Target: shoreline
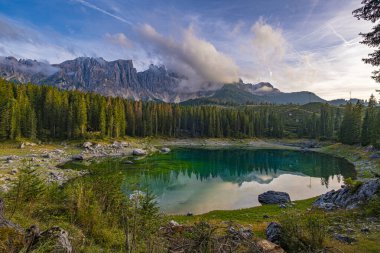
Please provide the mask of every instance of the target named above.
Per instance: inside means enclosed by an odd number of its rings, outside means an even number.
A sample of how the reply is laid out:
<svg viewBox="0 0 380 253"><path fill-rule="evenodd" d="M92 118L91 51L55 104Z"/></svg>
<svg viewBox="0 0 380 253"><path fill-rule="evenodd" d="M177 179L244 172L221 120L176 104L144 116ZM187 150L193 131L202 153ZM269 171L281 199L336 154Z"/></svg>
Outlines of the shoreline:
<svg viewBox="0 0 380 253"><path fill-rule="evenodd" d="M380 159L374 160L368 158L374 152L366 152L365 147L349 146L337 143L325 142L318 142L305 139L237 139L203 138L126 138L118 141L109 140L87 142L94 144L93 147L87 148L83 147L83 142L78 141L69 143L39 144L29 143L20 149L20 142L10 142L0 143L0 190L7 191L10 185L16 178L20 168L26 166L30 169L35 169L39 175L49 183L55 182L61 185L72 179L85 175L88 172L60 168L60 165L76 159L83 160L87 160L96 158L119 157L131 157L134 149L141 149L146 150L148 155L158 152L160 147L169 147L176 148L180 147L193 148L218 149L227 148L258 149L284 149L317 152L323 153L346 159L354 165L357 172L357 180L365 181L380 173Z"/></svg>

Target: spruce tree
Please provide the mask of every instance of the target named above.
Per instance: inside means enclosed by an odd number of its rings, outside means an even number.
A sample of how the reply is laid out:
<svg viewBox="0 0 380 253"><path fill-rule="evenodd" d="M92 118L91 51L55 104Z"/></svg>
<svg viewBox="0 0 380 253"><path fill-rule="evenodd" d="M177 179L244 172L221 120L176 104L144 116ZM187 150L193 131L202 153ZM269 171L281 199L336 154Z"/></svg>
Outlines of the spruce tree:
<svg viewBox="0 0 380 253"><path fill-rule="evenodd" d="M365 33L359 33L364 38L362 43L370 47L375 48L374 52L369 54L367 58L362 60L366 63L378 67L380 66L380 23L376 23L380 18L380 0L362 0L362 4L363 6L353 11L353 15L357 18L369 21L375 24L371 32ZM376 82L380 82L380 70L373 71L373 78Z"/></svg>
<svg viewBox="0 0 380 253"><path fill-rule="evenodd" d="M372 94L369 100L368 106L366 109L362 127L361 142L362 145L365 146L372 144L372 145L375 144L376 140L375 132L376 128L375 121L376 123L376 102L375 98Z"/></svg>

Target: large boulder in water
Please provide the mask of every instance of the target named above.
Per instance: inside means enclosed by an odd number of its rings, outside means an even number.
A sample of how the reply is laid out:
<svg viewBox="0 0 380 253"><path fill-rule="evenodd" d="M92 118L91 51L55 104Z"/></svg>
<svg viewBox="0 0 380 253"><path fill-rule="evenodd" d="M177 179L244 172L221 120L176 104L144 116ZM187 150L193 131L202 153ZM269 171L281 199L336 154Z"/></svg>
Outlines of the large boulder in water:
<svg viewBox="0 0 380 253"><path fill-rule="evenodd" d="M352 209L356 208L365 203L376 195L376 193L380 191L380 179L374 179L360 185L357 189L353 189L352 187L346 186L345 187L335 191L335 190L330 191L322 195L313 203L313 207L314 207L326 210L332 210L337 208Z"/></svg>
<svg viewBox="0 0 380 253"><path fill-rule="evenodd" d="M263 193L258 196L258 201L262 204L279 204L291 202L289 194L285 192L270 191L266 191L268 192Z"/></svg>

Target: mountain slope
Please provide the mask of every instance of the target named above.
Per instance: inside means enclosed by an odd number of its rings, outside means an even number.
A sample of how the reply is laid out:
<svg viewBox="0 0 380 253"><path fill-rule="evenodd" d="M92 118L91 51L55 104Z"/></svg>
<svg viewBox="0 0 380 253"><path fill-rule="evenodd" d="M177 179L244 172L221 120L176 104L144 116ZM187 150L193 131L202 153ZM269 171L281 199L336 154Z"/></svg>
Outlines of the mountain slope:
<svg viewBox="0 0 380 253"><path fill-rule="evenodd" d="M47 63L30 60L18 60L13 57L0 57L0 77L18 83L32 83L52 85L67 90L78 90L94 92L109 96L118 96L138 100L149 100L190 104L225 104L235 105L264 103L285 104L291 103L298 104L305 104L311 102L327 102L314 94L306 91L287 93L282 92L269 83L263 82L256 84L244 83L241 79L238 83L227 84L216 90L185 92L182 86L182 82L188 79L184 76L171 71L162 66L150 65L148 69L138 73L134 67L132 60L123 60L107 61L102 58L81 57L58 64L51 65Z"/></svg>
<svg viewBox="0 0 380 253"><path fill-rule="evenodd" d="M226 84L220 89L214 92L212 96L193 99L188 100L180 103L186 105L203 105L210 104L231 105L252 104L262 103L266 102L262 97L251 93L239 88L236 84Z"/></svg>
<svg viewBox="0 0 380 253"><path fill-rule="evenodd" d="M279 93L264 95L262 98L271 103L278 104L287 104L291 103L300 104L305 104L315 102L326 102L326 101L315 94L311 92L303 91L299 92L283 93Z"/></svg>

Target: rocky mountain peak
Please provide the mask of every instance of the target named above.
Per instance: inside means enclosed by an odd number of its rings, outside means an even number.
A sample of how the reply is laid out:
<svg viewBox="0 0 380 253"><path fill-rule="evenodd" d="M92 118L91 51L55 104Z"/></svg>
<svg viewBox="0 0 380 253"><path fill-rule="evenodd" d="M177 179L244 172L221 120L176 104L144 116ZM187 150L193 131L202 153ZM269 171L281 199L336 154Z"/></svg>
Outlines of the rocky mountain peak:
<svg viewBox="0 0 380 253"><path fill-rule="evenodd" d="M163 65L158 66L152 64L144 71L139 72L134 68L132 60L121 60L107 61L103 58L85 57L81 57L58 64L51 65L47 63L26 59L17 60L15 57L0 57L0 77L16 82L23 83L27 83L46 84L69 90L75 89L85 91L96 92L104 95L121 97L138 100L158 100L168 102L180 102L191 99L204 98L210 98L214 97L214 102L220 100L228 102L232 96L234 103L252 102L291 103L306 103L312 101L324 101L318 97L309 94L299 93L295 94L291 93L283 93L267 82L263 82L256 84L244 83L242 79L235 83L226 85L218 89L214 89L198 91L190 91L183 89L187 77L178 73L169 70Z"/></svg>

